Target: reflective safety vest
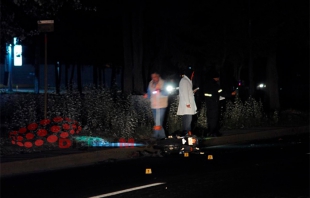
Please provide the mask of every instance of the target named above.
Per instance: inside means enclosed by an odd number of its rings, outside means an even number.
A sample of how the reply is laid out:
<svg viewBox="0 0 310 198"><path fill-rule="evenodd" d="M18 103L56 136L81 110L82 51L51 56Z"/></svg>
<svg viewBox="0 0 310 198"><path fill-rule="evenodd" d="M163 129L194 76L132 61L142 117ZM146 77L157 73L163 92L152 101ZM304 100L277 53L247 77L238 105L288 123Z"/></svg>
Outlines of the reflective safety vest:
<svg viewBox="0 0 310 198"><path fill-rule="evenodd" d="M204 96L208 97L212 97L212 94L206 93L204 93ZM218 93L221 93L222 91L222 89L220 89L219 88Z"/></svg>

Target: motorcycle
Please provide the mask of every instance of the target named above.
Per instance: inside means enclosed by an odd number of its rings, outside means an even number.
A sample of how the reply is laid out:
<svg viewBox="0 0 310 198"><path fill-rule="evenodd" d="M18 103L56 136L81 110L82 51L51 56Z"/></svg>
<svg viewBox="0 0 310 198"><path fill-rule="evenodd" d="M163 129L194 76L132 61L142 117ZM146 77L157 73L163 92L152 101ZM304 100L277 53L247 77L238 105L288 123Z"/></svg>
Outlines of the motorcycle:
<svg viewBox="0 0 310 198"><path fill-rule="evenodd" d="M172 136L167 136L169 137L162 140L157 141L153 146L154 149L158 149L162 150L165 154L169 154L176 153L182 154L192 152L190 153L195 153L199 152L199 148L198 146L199 144L198 137L194 135L189 131L185 136L177 136L179 135Z"/></svg>

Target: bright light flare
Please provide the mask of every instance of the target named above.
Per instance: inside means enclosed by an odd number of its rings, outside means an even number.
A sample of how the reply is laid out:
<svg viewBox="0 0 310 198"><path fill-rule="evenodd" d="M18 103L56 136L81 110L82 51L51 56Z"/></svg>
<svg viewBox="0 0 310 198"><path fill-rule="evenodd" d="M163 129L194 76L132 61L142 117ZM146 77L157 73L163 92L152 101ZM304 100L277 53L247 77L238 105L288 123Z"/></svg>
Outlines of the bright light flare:
<svg viewBox="0 0 310 198"><path fill-rule="evenodd" d="M169 85L166 87L166 92L167 90L170 94L175 88L173 86Z"/></svg>

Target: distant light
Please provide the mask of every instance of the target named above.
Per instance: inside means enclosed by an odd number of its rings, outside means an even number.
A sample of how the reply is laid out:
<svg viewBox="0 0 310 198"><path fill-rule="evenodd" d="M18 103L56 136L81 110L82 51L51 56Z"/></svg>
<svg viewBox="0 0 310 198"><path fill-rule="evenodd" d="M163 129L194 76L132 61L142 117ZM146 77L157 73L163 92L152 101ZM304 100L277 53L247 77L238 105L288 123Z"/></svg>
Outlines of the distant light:
<svg viewBox="0 0 310 198"><path fill-rule="evenodd" d="M13 45L16 45L18 40L17 41L17 37L14 37L13 40Z"/></svg>
<svg viewBox="0 0 310 198"><path fill-rule="evenodd" d="M22 66L22 45L15 45L14 48L14 66Z"/></svg>
<svg viewBox="0 0 310 198"><path fill-rule="evenodd" d="M262 83L257 86L259 88L265 88L266 86L267 85Z"/></svg>

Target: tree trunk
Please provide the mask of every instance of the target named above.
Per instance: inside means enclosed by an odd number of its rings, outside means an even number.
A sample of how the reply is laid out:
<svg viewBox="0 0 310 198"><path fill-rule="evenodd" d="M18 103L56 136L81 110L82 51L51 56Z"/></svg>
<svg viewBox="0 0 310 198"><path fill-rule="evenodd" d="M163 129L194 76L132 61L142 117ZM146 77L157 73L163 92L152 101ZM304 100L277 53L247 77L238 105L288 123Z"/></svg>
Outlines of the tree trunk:
<svg viewBox="0 0 310 198"><path fill-rule="evenodd" d="M81 69L81 64L78 64L77 67L77 80L78 90L81 95L82 93L82 84Z"/></svg>
<svg viewBox="0 0 310 198"><path fill-rule="evenodd" d="M123 87L123 91L125 94L129 94L132 93L133 87L133 66L132 51L131 32L131 22L130 18L131 16L129 12L125 10L124 12L123 19L123 36L124 56L124 64Z"/></svg>
<svg viewBox="0 0 310 198"><path fill-rule="evenodd" d="M100 65L98 68L97 66L98 78L98 84L101 88L102 87L104 86L103 79L103 73L102 75L103 71L102 67L104 66Z"/></svg>
<svg viewBox="0 0 310 198"><path fill-rule="evenodd" d="M67 93L69 90L69 83L68 79L69 71L69 66L66 62L65 67L65 85Z"/></svg>
<svg viewBox="0 0 310 198"><path fill-rule="evenodd" d="M40 86L40 37L38 36L36 40L35 47L35 53L34 68L35 72L33 73L35 73L34 78L34 93L39 94Z"/></svg>
<svg viewBox="0 0 310 198"><path fill-rule="evenodd" d="M143 17L142 19L143 13L143 9L140 1L137 1L138 5L136 5L134 11L133 9L132 26L132 36L133 56L133 89L134 93L141 94L143 93L144 86L143 82L143 78L142 74L143 74L142 68L143 54Z"/></svg>
<svg viewBox="0 0 310 198"><path fill-rule="evenodd" d="M98 67L96 63L93 65L93 83L96 88L98 87Z"/></svg>
<svg viewBox="0 0 310 198"><path fill-rule="evenodd" d="M267 67L266 72L267 70L267 81L266 86L268 95L269 103L269 109L273 111L274 110L278 110L280 106L279 102L279 98L278 79L278 75L276 61L276 52L275 47L276 49L275 45L272 50L271 48L268 58Z"/></svg>
<svg viewBox="0 0 310 198"><path fill-rule="evenodd" d="M72 91L73 89L73 79L74 75L75 65L72 65L71 74L69 84L69 90Z"/></svg>
<svg viewBox="0 0 310 198"><path fill-rule="evenodd" d="M61 73L61 69L58 61L56 64L55 62L55 82L56 94L60 94L60 87Z"/></svg>

